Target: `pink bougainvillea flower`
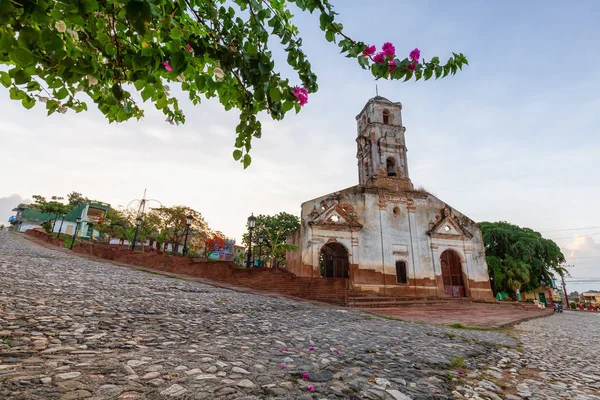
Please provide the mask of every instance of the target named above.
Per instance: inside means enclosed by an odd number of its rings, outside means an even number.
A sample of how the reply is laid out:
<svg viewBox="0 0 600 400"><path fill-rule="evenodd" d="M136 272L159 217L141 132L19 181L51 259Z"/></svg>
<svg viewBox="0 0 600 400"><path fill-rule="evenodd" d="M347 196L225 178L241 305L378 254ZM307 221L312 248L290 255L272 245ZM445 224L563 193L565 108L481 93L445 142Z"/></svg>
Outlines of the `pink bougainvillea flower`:
<svg viewBox="0 0 600 400"><path fill-rule="evenodd" d="M314 386L310 385L308 385L307 388L308 391L312 392L316 391L315 390Z"/></svg>
<svg viewBox="0 0 600 400"><path fill-rule="evenodd" d="M362 53L362 55L366 57L374 54L376 50L376 46L372 45L373 46L366 46Z"/></svg>
<svg viewBox="0 0 600 400"><path fill-rule="evenodd" d="M395 55L395 48L393 44L389 42L387 42L383 44L382 49L382 54L383 52L386 57L394 57Z"/></svg>
<svg viewBox="0 0 600 400"><path fill-rule="evenodd" d="M304 106L308 101L308 89L304 88L297 86L296 85L292 91L292 94L299 100L300 106Z"/></svg>
<svg viewBox="0 0 600 400"><path fill-rule="evenodd" d="M394 59L388 63L389 69L389 71L387 72L391 73L395 70L396 66L396 60Z"/></svg>
<svg viewBox="0 0 600 400"><path fill-rule="evenodd" d="M420 57L420 50L417 48L416 48L410 52L409 55L410 60L417 62L419 61Z"/></svg>
<svg viewBox="0 0 600 400"><path fill-rule="evenodd" d="M315 348L312 344L309 348L309 350L314 351L315 349Z"/></svg>
<svg viewBox="0 0 600 400"><path fill-rule="evenodd" d="M340 354L340 351L336 349L333 351L337 354Z"/></svg>
<svg viewBox="0 0 600 400"><path fill-rule="evenodd" d="M281 369L285 369L285 364L281 364L280 367Z"/></svg>
<svg viewBox="0 0 600 400"><path fill-rule="evenodd" d="M373 57L373 61L380 64L383 64L385 60L385 56L383 52L380 52Z"/></svg>
<svg viewBox="0 0 600 400"><path fill-rule="evenodd" d="M188 52L192 53L193 51L193 49L191 45L189 44L187 44L187 48Z"/></svg>
<svg viewBox="0 0 600 400"><path fill-rule="evenodd" d="M411 61L411 62L406 68L410 70L415 71L416 69L416 63L415 61Z"/></svg>
<svg viewBox="0 0 600 400"><path fill-rule="evenodd" d="M460 375L464 374L465 373L461 370L457 370L456 372Z"/></svg>
<svg viewBox="0 0 600 400"><path fill-rule="evenodd" d="M168 61L165 61L163 64L164 67L167 71L172 72L173 70L171 66L170 66Z"/></svg>
<svg viewBox="0 0 600 400"><path fill-rule="evenodd" d="M307 379L309 378L309 374L305 372L305 373L302 374L302 379Z"/></svg>

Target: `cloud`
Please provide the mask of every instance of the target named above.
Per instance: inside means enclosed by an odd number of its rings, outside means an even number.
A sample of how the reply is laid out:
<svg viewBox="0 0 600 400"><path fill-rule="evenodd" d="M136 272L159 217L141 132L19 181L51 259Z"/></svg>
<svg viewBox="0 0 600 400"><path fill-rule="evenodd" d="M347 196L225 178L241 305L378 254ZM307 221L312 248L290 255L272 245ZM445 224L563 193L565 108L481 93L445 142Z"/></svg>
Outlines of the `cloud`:
<svg viewBox="0 0 600 400"><path fill-rule="evenodd" d="M25 203L27 204L31 203L31 200L22 198L19 194L12 194L8 196L0 198L0 225L8 225L8 221L9 217L15 214L12 210L21 203Z"/></svg>

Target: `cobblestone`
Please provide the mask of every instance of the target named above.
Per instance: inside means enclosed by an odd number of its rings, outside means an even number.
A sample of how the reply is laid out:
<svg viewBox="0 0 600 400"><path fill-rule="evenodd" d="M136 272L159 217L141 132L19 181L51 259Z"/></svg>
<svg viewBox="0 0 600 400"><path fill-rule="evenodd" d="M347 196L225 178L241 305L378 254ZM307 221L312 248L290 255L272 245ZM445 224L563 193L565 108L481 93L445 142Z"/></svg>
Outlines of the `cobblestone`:
<svg viewBox="0 0 600 400"><path fill-rule="evenodd" d="M515 327L514 333L522 343L518 349L500 349L487 359L488 364L482 375L495 379L502 388L493 388L479 375L463 386L466 388L479 389L504 394L507 400L529 399L533 400L554 399L600 400L600 314L586 312L566 311L561 314L555 314L551 317L523 322ZM464 395L468 390L457 391Z"/></svg>
<svg viewBox="0 0 600 400"><path fill-rule="evenodd" d="M546 324L580 318L569 314L525 323L518 329L524 340L524 354L514 347L519 343L503 332L458 330L437 326L407 323L374 316L355 310L340 309L233 291L78 257L65 252L37 246L20 234L0 232L0 398L35 400L52 398L129 399L403 399L498 398L499 389L515 396L529 391L533 398L544 398L541 393L561 393L560 398L598 398L591 395L598 382L598 362L591 363L591 357L598 357L598 348L589 345L580 335L562 342L564 352L574 342L578 353L567 360L572 364L566 376L559 376L552 362L567 359L552 353L562 348L544 347L547 342L557 345L556 330ZM570 333L587 332L587 322L581 320ZM500 384L494 373L515 381L513 386ZM540 370L538 375L522 375L528 369ZM547 374L547 384L539 378L542 372Z"/></svg>

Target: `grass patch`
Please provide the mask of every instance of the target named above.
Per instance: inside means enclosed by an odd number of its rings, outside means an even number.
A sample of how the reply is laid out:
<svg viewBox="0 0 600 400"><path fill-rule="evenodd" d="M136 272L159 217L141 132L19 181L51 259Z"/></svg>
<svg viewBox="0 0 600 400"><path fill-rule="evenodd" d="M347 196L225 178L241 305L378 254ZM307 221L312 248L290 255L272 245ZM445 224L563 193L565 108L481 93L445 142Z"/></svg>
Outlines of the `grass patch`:
<svg viewBox="0 0 600 400"><path fill-rule="evenodd" d="M463 325L459 323L455 323L453 324L447 325L448 327L456 329L468 330L477 331L500 331L504 330L504 328L498 327L481 327L469 326Z"/></svg>
<svg viewBox="0 0 600 400"><path fill-rule="evenodd" d="M12 340L8 338L4 338L3 340L2 338L2 343L9 345L11 344Z"/></svg>
<svg viewBox="0 0 600 400"><path fill-rule="evenodd" d="M448 333L447 336L452 340L456 338L457 336L456 334L452 333Z"/></svg>
<svg viewBox="0 0 600 400"><path fill-rule="evenodd" d="M131 282L127 282L127 284L134 285L140 284L139 282L129 281Z"/></svg>
<svg viewBox="0 0 600 400"><path fill-rule="evenodd" d="M451 369L460 370L464 370L466 367L465 359L463 357L451 356L450 359L451 363L450 367Z"/></svg>

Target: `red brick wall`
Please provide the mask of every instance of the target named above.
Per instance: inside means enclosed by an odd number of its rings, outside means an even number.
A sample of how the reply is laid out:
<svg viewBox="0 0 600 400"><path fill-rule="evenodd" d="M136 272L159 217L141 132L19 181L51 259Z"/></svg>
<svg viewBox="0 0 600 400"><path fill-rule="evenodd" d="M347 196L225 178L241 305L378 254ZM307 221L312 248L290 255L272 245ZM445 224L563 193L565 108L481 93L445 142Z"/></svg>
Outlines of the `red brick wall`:
<svg viewBox="0 0 600 400"><path fill-rule="evenodd" d="M31 229L24 232L27 234L34 237L49 243L55 246L59 247L63 247L64 245L64 239L60 238L56 238L54 235L50 235L45 232L46 231L36 230Z"/></svg>
<svg viewBox="0 0 600 400"><path fill-rule="evenodd" d="M156 251L144 252L133 252L118 245L94 244L80 242L73 245L73 252L162 271L202 278L214 281L313 300L346 305L348 298L348 283L347 279L301 278L284 269L271 269L267 268L245 269L237 267L233 262L225 261L208 262L177 256L168 256ZM59 239L49 237L44 232L29 231L26 233L56 245Z"/></svg>

